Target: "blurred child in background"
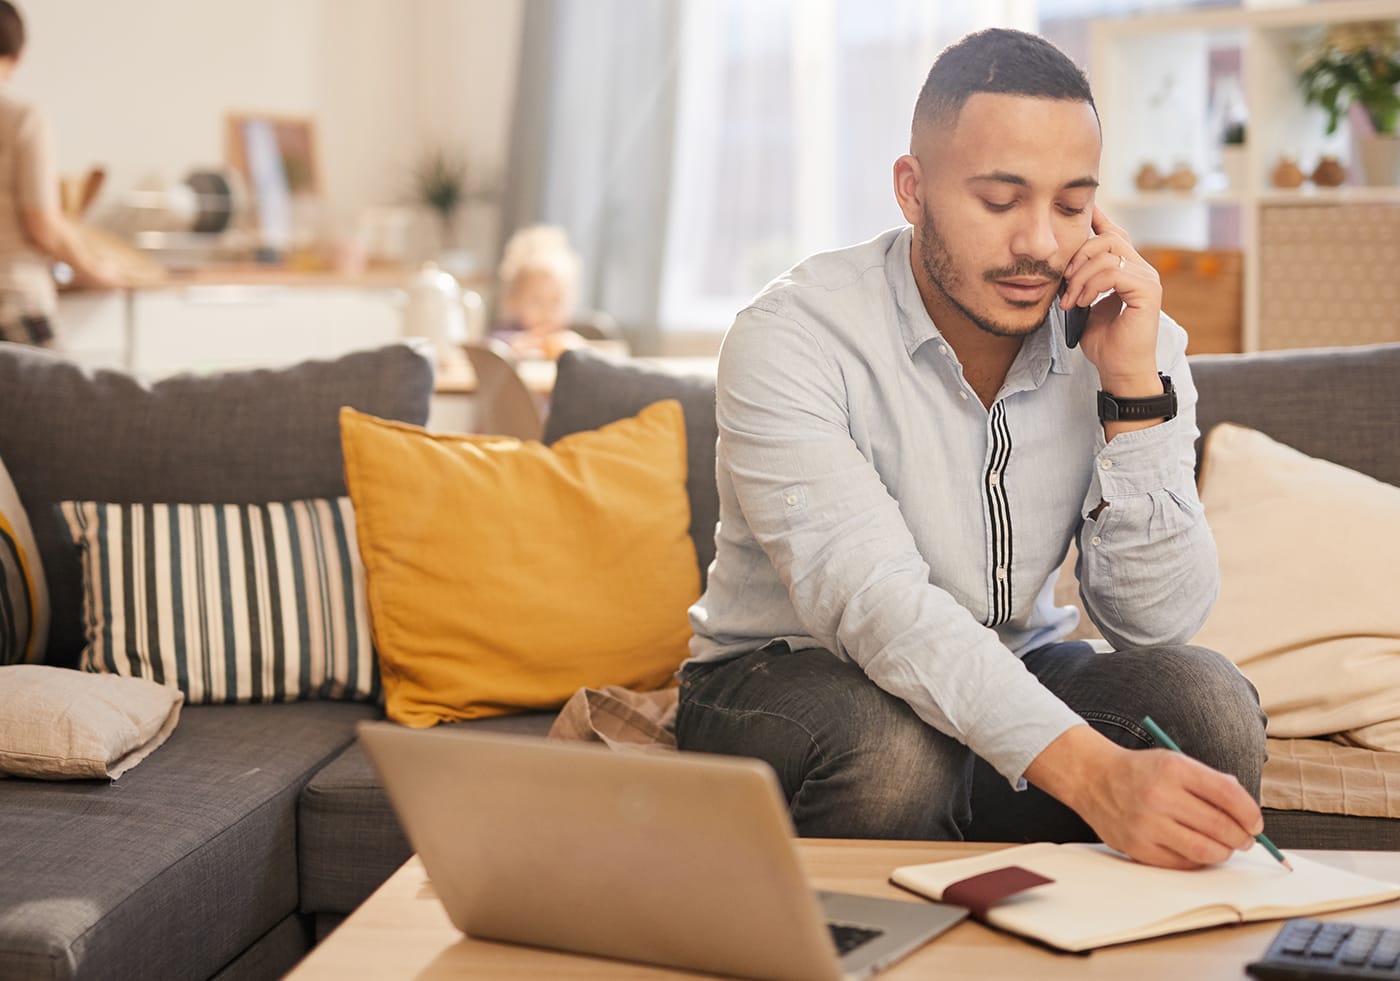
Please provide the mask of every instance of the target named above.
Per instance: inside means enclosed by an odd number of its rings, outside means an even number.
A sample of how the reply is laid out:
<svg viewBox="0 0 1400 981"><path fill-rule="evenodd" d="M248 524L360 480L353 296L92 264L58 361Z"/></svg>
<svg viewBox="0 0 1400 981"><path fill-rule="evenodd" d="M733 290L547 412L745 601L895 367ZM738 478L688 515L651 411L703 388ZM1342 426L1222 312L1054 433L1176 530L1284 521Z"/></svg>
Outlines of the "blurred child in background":
<svg viewBox="0 0 1400 981"><path fill-rule="evenodd" d="M581 261L569 243L565 231L557 226L537 225L520 229L510 238L498 271L500 285L499 318L491 336L506 342L519 357L556 359L565 350L585 344L585 340L569 327L574 312Z"/></svg>

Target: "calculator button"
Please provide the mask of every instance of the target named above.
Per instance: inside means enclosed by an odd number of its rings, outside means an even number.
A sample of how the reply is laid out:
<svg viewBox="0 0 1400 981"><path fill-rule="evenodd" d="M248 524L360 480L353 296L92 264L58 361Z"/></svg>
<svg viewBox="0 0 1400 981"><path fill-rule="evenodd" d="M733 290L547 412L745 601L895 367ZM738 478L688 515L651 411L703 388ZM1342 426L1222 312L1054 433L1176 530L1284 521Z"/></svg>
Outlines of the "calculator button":
<svg viewBox="0 0 1400 981"><path fill-rule="evenodd" d="M1291 926L1285 936L1280 950L1286 954L1301 955L1306 952L1309 944L1320 928L1320 924L1314 922L1310 923L1298 923Z"/></svg>
<svg viewBox="0 0 1400 981"><path fill-rule="evenodd" d="M1341 926L1334 924L1326 924L1319 933L1309 950L1309 954L1315 957L1330 958L1334 955L1351 932L1351 926Z"/></svg>
<svg viewBox="0 0 1400 981"><path fill-rule="evenodd" d="M1351 966L1356 966L1365 964L1372 949L1377 943L1380 933L1379 929L1372 927L1360 927L1351 936L1342 950L1340 957L1342 963Z"/></svg>
<svg viewBox="0 0 1400 981"><path fill-rule="evenodd" d="M1380 969L1390 969L1395 967L1400 958L1400 941L1388 938L1381 942L1373 952L1370 959L1370 966Z"/></svg>

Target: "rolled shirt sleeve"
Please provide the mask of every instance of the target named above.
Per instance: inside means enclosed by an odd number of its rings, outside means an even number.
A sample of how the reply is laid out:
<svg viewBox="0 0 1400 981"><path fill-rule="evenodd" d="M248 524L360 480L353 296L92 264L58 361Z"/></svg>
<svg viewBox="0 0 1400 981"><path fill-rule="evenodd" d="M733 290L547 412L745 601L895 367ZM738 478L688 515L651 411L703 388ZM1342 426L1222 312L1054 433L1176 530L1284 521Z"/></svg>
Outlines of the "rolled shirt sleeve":
<svg viewBox="0 0 1400 981"><path fill-rule="evenodd" d="M1187 643L1203 625L1218 595L1220 581L1216 549L1194 481L1197 394L1184 353L1184 333L1168 320L1162 328L1163 344L1172 346L1165 371L1172 379L1179 403L1176 418L1145 429L1122 433L1106 444L1101 434L1084 511L1090 514L1100 501L1107 502L1097 519L1087 518L1080 533L1079 580L1084 607L1105 638L1118 649Z"/></svg>

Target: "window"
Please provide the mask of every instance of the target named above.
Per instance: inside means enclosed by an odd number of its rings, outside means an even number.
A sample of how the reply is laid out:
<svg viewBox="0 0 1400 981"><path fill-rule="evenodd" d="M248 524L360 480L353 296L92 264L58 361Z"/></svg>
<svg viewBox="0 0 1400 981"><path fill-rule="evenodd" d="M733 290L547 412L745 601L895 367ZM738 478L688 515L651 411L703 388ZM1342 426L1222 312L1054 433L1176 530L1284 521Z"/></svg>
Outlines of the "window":
<svg viewBox="0 0 1400 981"><path fill-rule="evenodd" d="M665 331L723 330L761 287L807 254L854 244L904 222L892 192L892 162L907 149L912 106L931 62L943 47L970 31L995 25L1035 30L1039 27L1082 65L1087 59L1089 16L1194 4L1168 0L1003 0L957 4L910 0L689 0L682 25L677 127L659 317Z"/></svg>
<svg viewBox="0 0 1400 981"><path fill-rule="evenodd" d="M912 105L930 64L940 49L970 30L997 25L1034 27L1030 0L956 5L905 0L880 5L864 0L705 0L688 4L682 35L678 125L660 319L668 329L722 329L764 284L805 255L862 241L903 222L892 193L892 164L907 148Z"/></svg>

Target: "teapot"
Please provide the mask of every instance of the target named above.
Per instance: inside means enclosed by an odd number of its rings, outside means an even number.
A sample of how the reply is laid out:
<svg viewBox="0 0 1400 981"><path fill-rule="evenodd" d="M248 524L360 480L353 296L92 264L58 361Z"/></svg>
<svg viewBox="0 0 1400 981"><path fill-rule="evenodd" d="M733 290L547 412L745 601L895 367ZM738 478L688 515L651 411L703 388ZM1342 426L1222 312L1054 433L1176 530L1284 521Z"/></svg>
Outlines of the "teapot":
<svg viewBox="0 0 1400 981"><path fill-rule="evenodd" d="M480 339L483 331L484 309L480 295L473 291L461 289L455 277L430 261L424 263L405 291L405 298L402 308L402 332L404 336L424 338L432 345L440 362L451 359L451 353L467 341Z"/></svg>

